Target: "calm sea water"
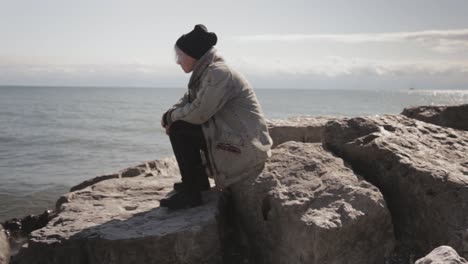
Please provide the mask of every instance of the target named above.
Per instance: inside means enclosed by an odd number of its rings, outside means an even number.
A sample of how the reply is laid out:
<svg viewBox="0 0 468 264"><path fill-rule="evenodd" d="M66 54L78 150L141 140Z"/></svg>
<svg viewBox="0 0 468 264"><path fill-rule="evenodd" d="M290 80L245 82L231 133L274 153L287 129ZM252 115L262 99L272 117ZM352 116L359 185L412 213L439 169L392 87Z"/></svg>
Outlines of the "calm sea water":
<svg viewBox="0 0 468 264"><path fill-rule="evenodd" d="M173 155L168 139L160 125L160 115L184 93L185 89L113 88L28 87L0 87L0 221L33 213L39 213L48 208L52 208L57 198L72 186L92 177L116 171L145 161ZM257 89L256 93L267 118L272 119L298 115L332 115L351 116L400 113L404 107L415 105L438 104L455 104L468 103L468 91L361 91L268 89Z"/></svg>

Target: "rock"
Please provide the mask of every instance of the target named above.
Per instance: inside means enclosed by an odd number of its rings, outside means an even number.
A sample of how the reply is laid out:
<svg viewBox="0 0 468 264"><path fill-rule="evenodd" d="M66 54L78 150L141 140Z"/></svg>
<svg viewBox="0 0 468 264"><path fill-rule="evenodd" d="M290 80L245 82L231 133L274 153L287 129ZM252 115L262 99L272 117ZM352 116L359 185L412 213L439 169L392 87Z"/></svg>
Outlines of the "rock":
<svg viewBox="0 0 468 264"><path fill-rule="evenodd" d="M21 223L21 219L17 218L13 218L6 221L2 224L6 231L7 230L9 232L17 232L21 231L22 227Z"/></svg>
<svg viewBox="0 0 468 264"><path fill-rule="evenodd" d="M432 251L429 255L416 261L415 264L461 264L468 263L464 258L460 257L456 251L452 248L448 246L440 246Z"/></svg>
<svg viewBox="0 0 468 264"><path fill-rule="evenodd" d="M342 158L369 181L378 187L383 194L390 210L397 239L413 250L418 258L441 244L449 245L466 255L468 251L468 132L433 125L398 115L389 115L378 117L370 117L346 119L327 123L323 136L323 145Z"/></svg>
<svg viewBox="0 0 468 264"><path fill-rule="evenodd" d="M6 235L5 231L1 225L0 226L0 264L7 264L9 263L10 255L10 248L7 236Z"/></svg>
<svg viewBox="0 0 468 264"><path fill-rule="evenodd" d="M11 255L15 255L21 246L27 242L27 238L29 234L33 231L41 228L45 226L49 221L51 219L56 216L55 212L51 210L46 210L40 215L29 215L25 217L21 218L14 218L6 221L2 224L9 238L10 250Z"/></svg>
<svg viewBox="0 0 468 264"><path fill-rule="evenodd" d="M111 179L120 177L119 176L119 174L112 174L108 175L102 175L89 180L87 180L77 185L72 187L70 190L70 192L81 190L87 187L97 183L101 181ZM137 175L139 175L138 173Z"/></svg>
<svg viewBox="0 0 468 264"><path fill-rule="evenodd" d="M55 214L50 210L46 210L40 215L29 215L21 219L21 230L25 233L27 234L33 231L41 228L45 226L52 217L50 216L54 215L55 217Z"/></svg>
<svg viewBox="0 0 468 264"><path fill-rule="evenodd" d="M121 177L134 177L140 175L142 172L141 168L136 167L134 168L129 168L121 172Z"/></svg>
<svg viewBox="0 0 468 264"><path fill-rule="evenodd" d="M303 116L296 117L292 117L285 120L268 120L268 127L269 133L273 140L273 148L280 144L289 141L316 143L321 142L321 135L324 127L327 122L339 118L333 117L325 117Z"/></svg>
<svg viewBox="0 0 468 264"><path fill-rule="evenodd" d="M408 117L416 119L441 126L444 126L462 130L468 130L468 103L463 105L449 106L422 106L407 108L403 110L402 114Z"/></svg>
<svg viewBox="0 0 468 264"><path fill-rule="evenodd" d="M66 194L59 205L58 216L53 219L43 228L32 232L28 242L13 259L13 263L45 263L52 264L67 263L71 264L86 263L90 264L99 263L218 263L222 257L223 213L223 196L213 190L203 193L204 205L190 209L173 211L159 207L159 202L172 188L173 182L181 180L175 159L164 159L154 163L136 167L141 171L140 175L103 180L80 190Z"/></svg>
<svg viewBox="0 0 468 264"><path fill-rule="evenodd" d="M253 253L257 255L257 263L266 263L270 264L285 263L383 263L385 257L393 250L394 238L390 215L382 196L378 189L360 178L344 165L342 160L323 150L320 144L291 142L283 143L274 150L272 157L268 160L262 173L257 177L251 177L242 182L236 183L231 187L237 214L240 218L250 240Z"/></svg>
<svg viewBox="0 0 468 264"><path fill-rule="evenodd" d="M29 215L25 217L21 218L15 218L7 220L2 224L5 229L7 233L14 233L21 232L26 234L31 232L34 230L44 227L47 223L49 219L49 214L52 214L52 211L46 210L43 214L39 215Z"/></svg>

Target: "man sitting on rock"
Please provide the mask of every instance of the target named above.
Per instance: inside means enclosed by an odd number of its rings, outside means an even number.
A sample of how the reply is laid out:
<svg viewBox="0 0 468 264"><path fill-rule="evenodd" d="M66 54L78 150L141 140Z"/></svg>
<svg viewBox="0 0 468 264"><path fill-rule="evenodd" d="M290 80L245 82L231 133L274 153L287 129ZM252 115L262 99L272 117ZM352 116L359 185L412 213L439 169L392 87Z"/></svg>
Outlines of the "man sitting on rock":
<svg viewBox="0 0 468 264"><path fill-rule="evenodd" d="M160 201L160 206L175 209L194 207L202 204L201 191L211 189L207 173L211 174L218 189L224 189L235 183L260 171L263 167L266 160L271 154L270 150L272 143L260 105L252 88L243 76L229 67L213 46L217 43L216 33L208 32L204 25L196 25L192 31L181 36L176 42L175 46L176 60L186 74L192 72L185 95L163 115L161 123L170 139L171 143L182 177L182 182L174 183L175 194ZM201 150L206 158L207 166L203 166Z"/></svg>

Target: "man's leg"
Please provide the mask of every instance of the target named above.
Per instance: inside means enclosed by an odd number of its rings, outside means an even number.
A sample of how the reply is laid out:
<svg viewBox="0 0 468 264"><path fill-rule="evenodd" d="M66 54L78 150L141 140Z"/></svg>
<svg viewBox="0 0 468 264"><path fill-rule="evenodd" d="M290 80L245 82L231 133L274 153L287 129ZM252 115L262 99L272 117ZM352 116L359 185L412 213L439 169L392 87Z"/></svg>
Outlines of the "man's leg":
<svg viewBox="0 0 468 264"><path fill-rule="evenodd" d="M203 165L200 153L201 148L206 150L206 145L202 129L200 125L196 125L183 121L175 121L170 128L169 135L172 147L178 163L182 178L183 190L167 199L161 200L161 206L175 209L194 206L201 203L201 196L200 191L209 189L209 181Z"/></svg>
<svg viewBox="0 0 468 264"><path fill-rule="evenodd" d="M182 181L185 187L191 190L199 191L202 190L206 190L209 185L209 180L202 162L200 151L202 149L206 150L206 145L201 125L196 125L183 121L176 121L171 126L169 135L172 147L177 160L182 177Z"/></svg>

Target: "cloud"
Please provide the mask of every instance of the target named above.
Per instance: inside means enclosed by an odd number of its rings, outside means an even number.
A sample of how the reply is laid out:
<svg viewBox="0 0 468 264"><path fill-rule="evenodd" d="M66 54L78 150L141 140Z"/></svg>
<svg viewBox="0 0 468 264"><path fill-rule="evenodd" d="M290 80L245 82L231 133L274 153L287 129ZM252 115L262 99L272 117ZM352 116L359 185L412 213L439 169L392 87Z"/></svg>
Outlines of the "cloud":
<svg viewBox="0 0 468 264"><path fill-rule="evenodd" d="M408 78L416 80L422 80L430 78L435 78L446 80L459 80L464 83L468 84L468 62L418 61L392 61L374 60L362 58L348 58L336 56L331 56L318 60L297 59L282 57L244 57L231 58L230 63L237 69L256 80L267 80L262 82L272 85L281 81L287 82L283 85L298 83L305 83L315 80L343 80L349 78L360 80L371 78L379 79L382 83L389 80L395 80ZM37 85L53 85L92 86L96 85L111 86L139 86L162 87L185 87L189 76L184 74L175 65L169 66L162 66L146 64L129 64L107 65L92 64L86 65L81 64L77 65L43 64L9 64L0 62L0 84Z"/></svg>
<svg viewBox="0 0 468 264"><path fill-rule="evenodd" d="M160 86L164 87L173 86L184 86L186 77L181 74L181 70L177 69L175 65L171 66L166 66L147 64L55 64L29 63L18 63L9 61L11 62L0 61L0 85L8 84L19 85L51 85L92 86L96 85L111 86Z"/></svg>
<svg viewBox="0 0 468 264"><path fill-rule="evenodd" d="M261 53L242 52L228 56L228 62L258 84L264 83L264 87L278 86L283 87L301 84L305 87L314 82L318 82L327 85L331 82L342 82L341 86L346 86L351 79L357 86L372 78L373 82L369 87L388 85L405 80L425 80L434 87L454 87L450 85L456 83L455 87L468 87L468 62L461 57L428 56L396 58L392 57L372 58L365 53L352 55L347 54L336 56L319 56L305 52L296 54L283 53L279 52L273 56ZM0 57L0 84L37 85L104 86L139 86L162 87L186 87L189 75L184 74L176 64L149 64L136 61L132 62L108 64L103 63L75 64L67 64L53 63L32 58L12 58ZM460 34L427 32L423 34L406 34L406 38L424 43L439 36L438 48L440 52L446 52L453 49L454 42L466 42Z"/></svg>
<svg viewBox="0 0 468 264"><path fill-rule="evenodd" d="M468 74L468 62L418 61L389 61L373 60L361 58L347 58L335 56L330 56L320 60L296 60L284 58L242 57L232 61L237 68L260 75L267 75L284 74L296 76L303 75L310 75L323 76L332 78L335 77L355 75L382 76L380 77L391 76L409 76L413 75L418 76L444 75L448 76L453 75L464 75Z"/></svg>
<svg viewBox="0 0 468 264"><path fill-rule="evenodd" d="M323 42L333 42L349 44L380 43L393 43L411 41L418 42L430 47L437 52L447 53L451 53L468 50L468 29L458 29L454 30L431 30L412 32L375 33L338 34L273 34L247 35L231 37L233 40L244 43L255 42L304 42L308 41Z"/></svg>

